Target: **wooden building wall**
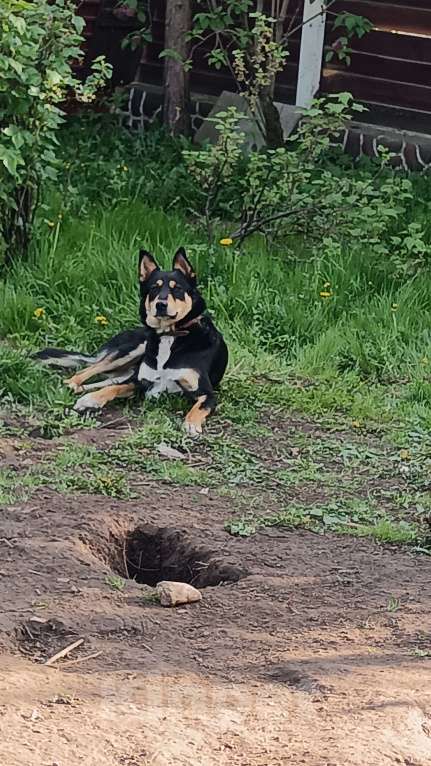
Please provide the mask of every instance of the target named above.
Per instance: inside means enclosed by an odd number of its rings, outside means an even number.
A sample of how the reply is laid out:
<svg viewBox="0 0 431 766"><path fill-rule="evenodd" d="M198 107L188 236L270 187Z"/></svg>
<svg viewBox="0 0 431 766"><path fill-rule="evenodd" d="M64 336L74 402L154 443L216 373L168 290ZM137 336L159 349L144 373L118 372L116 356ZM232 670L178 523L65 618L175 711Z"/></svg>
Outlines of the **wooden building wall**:
<svg viewBox="0 0 431 766"><path fill-rule="evenodd" d="M322 66L321 91L325 93L347 90L370 107L372 119L384 119L385 123L431 133L431 0L340 0L331 7L331 12L347 11L367 17L373 24L373 29L361 39L355 39L351 45L353 50L350 67L334 61ZM329 15L327 24L326 43L332 43L341 32L333 29L333 16Z"/></svg>
<svg viewBox="0 0 431 766"><path fill-rule="evenodd" d="M365 16L373 22L373 30L363 37L352 42L351 65L347 66L334 60L322 65L321 92L351 91L355 98L368 104L370 121L431 133L431 0L337 0L328 14L325 44L329 46L341 33L333 28L334 14L345 11ZM114 67L114 85L126 84L134 79L138 64L140 63L140 79L143 83L157 88L162 86L163 62L159 55L164 46L164 20L165 0L151 0L152 30L153 41L145 45L143 50L134 54L121 48L121 37L133 28L133 19L118 13L118 0L83 0L78 7L86 22L86 48L89 59L104 52ZM199 50L191 76L192 93L215 97L223 90L232 90L234 86L229 71L223 69L218 71L208 66L205 55L207 51L204 47ZM297 79L301 32L299 28L290 40L290 55L285 69L277 81L276 100L294 104ZM292 15L287 21L291 28L297 26L302 16L302 0L291 0Z"/></svg>

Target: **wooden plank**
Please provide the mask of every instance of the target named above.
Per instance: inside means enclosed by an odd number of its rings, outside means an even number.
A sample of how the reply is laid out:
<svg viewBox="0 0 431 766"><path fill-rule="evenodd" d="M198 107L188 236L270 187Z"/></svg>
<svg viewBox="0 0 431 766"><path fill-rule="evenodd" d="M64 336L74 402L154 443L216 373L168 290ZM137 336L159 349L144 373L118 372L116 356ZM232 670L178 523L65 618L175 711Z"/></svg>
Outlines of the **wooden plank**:
<svg viewBox="0 0 431 766"><path fill-rule="evenodd" d="M85 19L86 24L95 21L102 7L102 0L87 0L87 2L83 2L78 8L78 15Z"/></svg>
<svg viewBox="0 0 431 766"><path fill-rule="evenodd" d="M85 17L89 14L97 13L102 4L102 0L83 0L79 5L77 9L78 15Z"/></svg>
<svg viewBox="0 0 431 766"><path fill-rule="evenodd" d="M377 104L431 112L431 0L412 0L412 4L402 0L341 0L330 9L339 12L344 10L366 16L379 27L360 39L355 38L352 42L351 64L348 68L334 60L325 65L322 75L322 91L333 92L340 90L350 90L357 99ZM333 29L330 22L327 29L326 43L333 42L340 34L340 29Z"/></svg>
<svg viewBox="0 0 431 766"><path fill-rule="evenodd" d="M299 62L298 78L296 96L296 104L301 107L308 107L319 88L325 30L326 17L324 0L304 0L303 22ZM322 15L315 16L320 10Z"/></svg>
<svg viewBox="0 0 431 766"><path fill-rule="evenodd" d="M419 62L409 61L393 58L388 59L386 57L373 54L355 52L351 54L351 65L346 69L344 65L335 61L331 61L327 68L329 70L342 70L349 74L357 74L375 78L377 74L378 78L426 86L431 84L431 57L427 64Z"/></svg>
<svg viewBox="0 0 431 766"><path fill-rule="evenodd" d="M78 15L84 19L85 23L83 33L84 41L81 46L84 56L83 61L76 62L73 67L78 77L83 79L91 73L91 63L97 54L93 50L93 46L94 36L97 20L102 8L102 0L86 0L78 4L77 11Z"/></svg>
<svg viewBox="0 0 431 766"><path fill-rule="evenodd" d="M164 24L162 19L159 14L159 18L152 23L152 41L145 46L142 57L142 71L145 75L146 69L149 64L157 65L160 61L163 67L163 61L158 58L164 47ZM194 62L193 71L201 75L212 72L211 79L218 74L224 77L230 82L229 88L233 89L233 83L228 66L217 70L208 64L207 57L212 48L208 43L201 46L196 50L193 58ZM292 75L292 63L297 65L299 57L301 30L298 29L294 35L289 40L289 56L288 60L289 70L286 68L286 74L281 76L290 79Z"/></svg>
<svg viewBox="0 0 431 766"><path fill-rule="evenodd" d="M152 22L151 30L152 34L152 40L150 44L157 44L164 45L164 19L162 18L154 19L153 17ZM299 27L289 39L298 41L301 36L301 30ZM287 20L289 24L290 23L295 26L301 22L295 17L289 16ZM201 46L207 49L211 49L211 46L207 44L208 45Z"/></svg>
<svg viewBox="0 0 431 766"><path fill-rule="evenodd" d="M209 64L207 58L209 51L207 50L201 49L198 55L195 56L193 70L204 72L205 71L209 71L218 72L223 75L231 78L230 69L224 66L217 70ZM296 41L294 46L292 46L292 54L288 58L285 66L282 72L278 76L282 79L290 76L289 72L294 64L297 69L299 61L299 41ZM150 59L154 61L158 59L158 54Z"/></svg>
<svg viewBox="0 0 431 766"><path fill-rule="evenodd" d="M138 67L141 56L141 51L122 47L122 42L125 36L136 29L138 25L135 17L126 15L119 15L116 0L110 0L104 3L96 21L94 31L89 42L89 58L92 59L97 56L104 55L113 68L112 78L110 82L111 88L120 85L126 85L133 80Z"/></svg>
<svg viewBox="0 0 431 766"><path fill-rule="evenodd" d="M376 77L372 78L346 71L339 71L325 67L322 72L321 89L322 93L330 93L346 91L350 91L356 99L379 104L431 111L431 86L413 85L408 82L389 80Z"/></svg>
<svg viewBox="0 0 431 766"><path fill-rule="evenodd" d="M236 90L235 85L231 77L224 74L219 70L212 69L204 70L193 69L191 73L191 89L195 92L211 95L218 95L224 90ZM291 96L295 89L298 68L297 64L292 63L288 63L286 68L287 72L285 78L277 80L276 89L276 99L281 100L280 96L284 93L288 94L289 102L291 101ZM143 65L142 72L142 77L143 81L153 85L162 85L163 81L163 60L155 62L147 62Z"/></svg>
<svg viewBox="0 0 431 766"><path fill-rule="evenodd" d="M331 7L331 14L345 11L366 17L379 29L390 31L394 30L412 34L431 34L431 6L421 7L414 0L410 3L399 4L392 2L384 3L373 0L343 0Z"/></svg>
<svg viewBox="0 0 431 766"><path fill-rule="evenodd" d="M382 31L373 30L361 39L356 38L351 41L350 45L355 52L371 53L391 59L392 58L410 61L415 61L425 63L431 62L431 38L408 35L403 35ZM331 43L340 36L340 30L334 30L334 32L328 32L326 39L326 43Z"/></svg>
<svg viewBox="0 0 431 766"><path fill-rule="evenodd" d="M430 133L430 117L429 112L424 112L420 110L384 105L379 105L369 102L362 102L370 110L360 118L365 122L370 124L386 126L401 130L408 130L426 133Z"/></svg>
<svg viewBox="0 0 431 766"><path fill-rule="evenodd" d="M417 8L424 10L430 9L431 5L430 0L363 0L375 6L379 5L384 6L396 7ZM337 13L338 13L340 9L344 10L348 9L359 0L338 0L333 6Z"/></svg>

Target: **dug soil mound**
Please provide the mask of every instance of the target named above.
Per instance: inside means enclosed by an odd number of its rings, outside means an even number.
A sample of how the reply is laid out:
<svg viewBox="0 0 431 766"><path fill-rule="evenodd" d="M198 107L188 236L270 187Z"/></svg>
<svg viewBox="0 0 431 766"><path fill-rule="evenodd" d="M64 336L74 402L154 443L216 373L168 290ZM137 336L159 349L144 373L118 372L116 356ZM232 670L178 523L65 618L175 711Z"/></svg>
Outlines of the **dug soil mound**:
<svg viewBox="0 0 431 766"><path fill-rule="evenodd" d="M0 760L4 766L216 766L271 766L289 764L313 766L427 766L431 761L431 566L429 558L379 546L368 541L295 530L265 529L245 539L230 536L224 529L228 502L215 495L160 485L141 492L139 499L123 501L92 495L67 496L43 487L27 501L2 510L0 528L1 665ZM203 601L174 609L163 608L152 598L150 587L160 579L179 579L202 589ZM58 652L77 642L77 647L51 665L44 664Z"/></svg>

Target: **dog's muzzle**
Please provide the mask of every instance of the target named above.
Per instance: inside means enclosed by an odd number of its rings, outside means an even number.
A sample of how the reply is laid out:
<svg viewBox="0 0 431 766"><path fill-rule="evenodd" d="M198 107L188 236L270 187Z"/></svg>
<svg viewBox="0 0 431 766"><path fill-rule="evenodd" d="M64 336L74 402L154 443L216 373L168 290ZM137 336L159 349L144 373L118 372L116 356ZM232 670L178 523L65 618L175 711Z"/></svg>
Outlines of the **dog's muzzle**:
<svg viewBox="0 0 431 766"><path fill-rule="evenodd" d="M156 305L156 317L158 317L163 318L168 316L168 307L167 302L163 301L158 301Z"/></svg>

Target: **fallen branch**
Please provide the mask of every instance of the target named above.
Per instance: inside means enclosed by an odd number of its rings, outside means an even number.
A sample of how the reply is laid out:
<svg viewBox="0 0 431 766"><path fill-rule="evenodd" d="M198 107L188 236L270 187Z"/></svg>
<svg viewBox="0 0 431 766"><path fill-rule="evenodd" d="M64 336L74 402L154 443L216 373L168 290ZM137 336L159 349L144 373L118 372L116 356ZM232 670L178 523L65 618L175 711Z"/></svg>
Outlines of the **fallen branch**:
<svg viewBox="0 0 431 766"><path fill-rule="evenodd" d="M47 660L44 664L46 666L52 666L57 660L62 658L70 654L73 650L79 646L84 643L84 639L82 638L67 646Z"/></svg>
<svg viewBox="0 0 431 766"><path fill-rule="evenodd" d="M104 423L102 423L96 426L96 429L100 430L109 428L123 421L127 421L127 417L126 416L122 416L111 421Z"/></svg>
<svg viewBox="0 0 431 766"><path fill-rule="evenodd" d="M88 660L96 658L102 654L102 650L101 650L91 654L65 662L62 666L63 667L69 667Z"/></svg>
<svg viewBox="0 0 431 766"><path fill-rule="evenodd" d="M141 641L140 644L140 646L142 646L150 652L154 651L153 650L149 645Z"/></svg>

